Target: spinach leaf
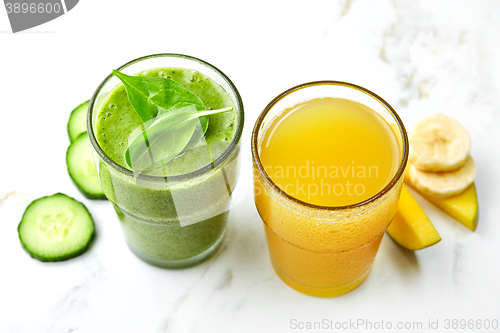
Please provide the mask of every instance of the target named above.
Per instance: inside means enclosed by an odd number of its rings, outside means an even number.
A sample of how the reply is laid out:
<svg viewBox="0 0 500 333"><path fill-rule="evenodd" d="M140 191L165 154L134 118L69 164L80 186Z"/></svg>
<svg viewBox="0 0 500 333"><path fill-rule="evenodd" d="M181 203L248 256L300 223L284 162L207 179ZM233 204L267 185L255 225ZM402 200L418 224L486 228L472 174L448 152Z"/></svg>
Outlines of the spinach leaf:
<svg viewBox="0 0 500 333"><path fill-rule="evenodd" d="M116 70L112 70L113 74L118 77L125 87L129 101L136 112L144 123L158 116L190 105L194 105L197 111L203 111L207 109L199 97L175 81L171 79L160 77L136 76L130 76L122 73ZM205 133L208 127L208 116L200 116L201 130Z"/></svg>
<svg viewBox="0 0 500 333"><path fill-rule="evenodd" d="M156 117L148 128L136 135L126 150L125 157L127 163L134 171L146 172L157 168L169 162L181 153L187 146L194 134L197 127L201 125L201 118L213 114L230 111L232 107L216 110L198 112L196 106L191 104L182 108L177 109L173 112L163 113Z"/></svg>

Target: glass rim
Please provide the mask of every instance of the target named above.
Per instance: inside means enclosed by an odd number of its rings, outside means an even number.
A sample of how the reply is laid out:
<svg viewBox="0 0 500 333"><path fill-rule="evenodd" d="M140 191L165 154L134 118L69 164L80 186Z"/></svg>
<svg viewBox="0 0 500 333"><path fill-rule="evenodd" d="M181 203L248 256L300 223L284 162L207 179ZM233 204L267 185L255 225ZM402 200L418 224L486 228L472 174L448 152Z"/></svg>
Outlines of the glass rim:
<svg viewBox="0 0 500 333"><path fill-rule="evenodd" d="M396 112L386 101L376 94L369 90L358 85L340 81L323 80L321 81L314 81L301 84L293 87L283 92L273 99L264 109L259 116L252 131L251 146L253 161L261 175L269 186L285 197L298 204L314 209L335 211L342 210L346 210L359 207L364 206L373 202L387 193L396 185L400 178L404 176L404 172L407 164L409 152L409 143L407 133L403 123ZM373 98L383 105L391 114L396 121L396 123L402 136L402 155L398 168L390 182L373 196L360 202L353 204L341 206L324 206L312 204L298 199L290 195L276 185L268 175L264 169L257 149L258 145L257 138L263 122L270 110L280 101L287 96L302 89L322 85L328 85L341 86L357 90Z"/></svg>
<svg viewBox="0 0 500 333"><path fill-rule="evenodd" d="M242 135L244 122L244 109L241 97L237 89L230 79L221 71L216 67L198 58L182 54L170 53L158 53L137 58L128 62L116 69L121 70L141 61L154 58L159 58L163 57L170 58L180 58L196 62L212 70L222 78L229 86L235 95L237 105L234 106L239 109L238 118L238 126L233 139L223 153L212 162L194 171L184 174L172 176L156 176L139 173L123 167L114 161L106 155L99 145L95 137L92 124L92 114L94 105L98 95L106 84L110 81L114 74L110 73L99 85L90 99L87 114L87 129L92 147L105 162L120 172L129 176L146 180L155 181L180 181L199 176L221 165L237 147Z"/></svg>

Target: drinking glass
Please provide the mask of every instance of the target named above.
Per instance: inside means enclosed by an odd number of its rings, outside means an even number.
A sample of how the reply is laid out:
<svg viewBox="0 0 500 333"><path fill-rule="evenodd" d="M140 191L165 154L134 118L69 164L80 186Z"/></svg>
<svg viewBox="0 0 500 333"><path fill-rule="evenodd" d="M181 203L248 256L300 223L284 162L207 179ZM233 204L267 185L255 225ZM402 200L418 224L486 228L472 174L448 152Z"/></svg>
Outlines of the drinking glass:
<svg viewBox="0 0 500 333"><path fill-rule="evenodd" d="M406 131L400 118L390 105L374 93L357 85L334 81L321 81L303 84L285 91L268 104L260 115L253 130L251 142L252 146L254 181L254 193L255 203L263 222L272 264L278 276L292 288L309 295L329 297L344 294L358 287L368 276L385 231L395 215L403 180L403 176L408 157L408 140ZM304 102L315 99L328 97L346 99L368 106L385 120L396 138L400 159L391 180L372 197L360 202L346 206L336 207L319 206L299 200L280 189L268 175L259 155L263 144L264 133L272 131L280 124L272 121L283 111Z"/></svg>
<svg viewBox="0 0 500 333"><path fill-rule="evenodd" d="M231 199L238 177L238 159L244 120L243 105L241 98L235 86L227 76L211 64L190 56L174 54L156 54L133 60L118 68L122 73L130 75L157 68L177 68L194 70L206 76L221 86L232 102L237 118L235 137L229 142L211 142L208 150L211 154L216 150L221 153L213 160L207 158L208 162L200 168L190 173L172 176L155 176L133 171L120 165L108 157L96 139L96 126L98 113L107 97L120 82L116 76L110 75L99 85L90 102L87 123L89 135L101 186L108 200L112 203L121 223L126 242L133 253L144 261L156 266L167 268L182 268L195 265L208 258L219 248L225 234Z"/></svg>

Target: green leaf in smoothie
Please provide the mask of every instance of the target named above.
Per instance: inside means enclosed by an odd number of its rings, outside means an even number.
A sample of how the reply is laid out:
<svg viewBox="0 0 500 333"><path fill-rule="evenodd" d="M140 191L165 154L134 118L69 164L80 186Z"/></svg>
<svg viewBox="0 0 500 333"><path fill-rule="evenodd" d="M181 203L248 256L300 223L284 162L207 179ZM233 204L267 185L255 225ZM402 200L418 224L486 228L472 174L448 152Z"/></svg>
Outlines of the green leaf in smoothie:
<svg viewBox="0 0 500 333"><path fill-rule="evenodd" d="M129 101L136 112L144 123L156 117L174 110L180 109L190 105L195 105L197 111L203 111L207 109L199 97L172 79L160 77L136 76L130 76L122 73L116 70L112 70L113 74L118 77L125 87ZM209 120L207 116L199 116L201 127L204 135L208 127Z"/></svg>
<svg viewBox="0 0 500 333"><path fill-rule="evenodd" d="M230 111L232 107L216 110L199 112L195 105L191 104L182 108L178 109L173 112L162 113L155 119L147 129L141 132L132 140L127 149L125 155L126 162L133 170L142 172L152 170L166 164L180 154L187 146L194 134L198 124L201 124L201 118L213 114Z"/></svg>

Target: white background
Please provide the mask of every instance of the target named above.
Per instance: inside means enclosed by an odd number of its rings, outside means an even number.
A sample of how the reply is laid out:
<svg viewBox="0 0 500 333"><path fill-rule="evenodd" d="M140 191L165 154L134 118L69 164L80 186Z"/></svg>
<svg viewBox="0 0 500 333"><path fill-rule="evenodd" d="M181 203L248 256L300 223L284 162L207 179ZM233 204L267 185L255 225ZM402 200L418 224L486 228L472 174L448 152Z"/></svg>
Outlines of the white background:
<svg viewBox="0 0 500 333"><path fill-rule="evenodd" d="M423 322L423 330L398 330L404 332L458 332L463 330L444 330L445 319L500 319L500 235L498 187L500 124L500 1L454 1L350 0L328 1L166 1L82 0L73 10L58 19L22 33L12 34L4 8L0 12L0 332L295 332L293 319L301 323L325 320L340 322L362 319L376 323ZM324 299L306 296L289 288L275 275L270 264L261 221L255 209L251 193L250 135L255 119L269 101L284 90L304 82L325 79L347 81L363 86L385 98L396 109L408 129L423 115L439 112L455 117L472 133L472 154L478 167L477 185L480 208L479 226L473 233L416 195L443 238L439 244L415 253L400 248L388 237L384 238L371 275L358 289L341 297ZM102 79L113 69L139 56L163 52L189 54L213 64L230 77L242 95L246 114L239 195L242 200L232 212L227 238L217 256L196 267L178 271L162 270L141 262L127 248L111 203L86 200L73 185L66 171L65 154L68 144L66 125L71 109L89 98ZM42 263L30 258L20 247L16 229L25 208L35 198L61 191L85 203L95 219L98 236L89 251L77 258L61 263ZM428 330L428 320L439 320L439 330ZM327 330L323 331L370 331L359 325L358 329ZM469 332L491 332L499 330L473 329Z"/></svg>

